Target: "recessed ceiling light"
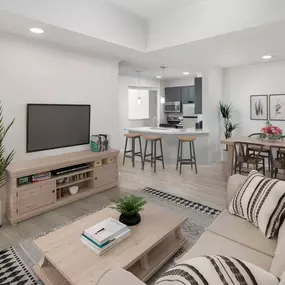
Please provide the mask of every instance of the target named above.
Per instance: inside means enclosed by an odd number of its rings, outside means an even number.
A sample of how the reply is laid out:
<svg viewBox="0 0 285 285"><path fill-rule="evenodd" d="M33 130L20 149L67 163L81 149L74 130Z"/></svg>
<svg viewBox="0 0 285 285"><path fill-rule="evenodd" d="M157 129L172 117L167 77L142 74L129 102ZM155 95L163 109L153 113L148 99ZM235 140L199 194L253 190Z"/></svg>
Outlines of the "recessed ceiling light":
<svg viewBox="0 0 285 285"><path fill-rule="evenodd" d="M163 77L161 76L156 76L157 79L161 79Z"/></svg>
<svg viewBox="0 0 285 285"><path fill-rule="evenodd" d="M272 55L267 54L269 55L264 55L262 58L262 59L267 60L271 59L272 57Z"/></svg>
<svg viewBox="0 0 285 285"><path fill-rule="evenodd" d="M191 73L187 72L183 72L183 75L189 75Z"/></svg>
<svg viewBox="0 0 285 285"><path fill-rule="evenodd" d="M39 28L32 28L31 27L30 32L37 34L43 34L44 32L44 30Z"/></svg>

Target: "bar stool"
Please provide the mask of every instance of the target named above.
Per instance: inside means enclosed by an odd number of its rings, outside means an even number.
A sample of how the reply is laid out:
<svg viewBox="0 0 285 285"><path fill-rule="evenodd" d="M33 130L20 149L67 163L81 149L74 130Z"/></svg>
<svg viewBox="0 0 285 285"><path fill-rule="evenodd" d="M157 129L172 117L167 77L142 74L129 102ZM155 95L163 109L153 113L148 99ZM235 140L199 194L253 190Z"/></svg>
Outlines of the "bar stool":
<svg viewBox="0 0 285 285"><path fill-rule="evenodd" d="M194 142L196 139L196 137L191 136L193 137L178 136L178 148L177 157L176 170L178 170L178 165L180 161L180 175L182 171L182 165L191 165L191 169L193 169L193 165L195 166L195 170L197 174L197 168L196 159ZM190 158L184 159L183 158L183 143L185 142L189 142Z"/></svg>
<svg viewBox="0 0 285 285"><path fill-rule="evenodd" d="M123 161L123 166L125 163L125 158L131 158L133 167L135 166L135 156L141 157L141 162L143 163L142 147L141 142L141 134L133 133L128 133L123 135L126 137L125 144L124 154ZM139 144L140 150L139 152L135 152L135 140L138 139L139 139ZM127 150L128 140L129 139L131 139L131 150ZM127 153L131 153L131 155L126 155Z"/></svg>
<svg viewBox="0 0 285 285"><path fill-rule="evenodd" d="M143 162L142 166L142 170L144 170L145 162L150 162L151 164L151 168L154 164L154 171L156 174L156 161L158 160L162 162L163 170L164 168L164 160L162 144L162 137L158 136L143 136L145 140L145 146ZM152 142L151 143L151 153L147 154L147 149L148 141ZM157 142L160 142L160 147L161 155L157 156ZM151 158L150 160L146 159L149 155Z"/></svg>

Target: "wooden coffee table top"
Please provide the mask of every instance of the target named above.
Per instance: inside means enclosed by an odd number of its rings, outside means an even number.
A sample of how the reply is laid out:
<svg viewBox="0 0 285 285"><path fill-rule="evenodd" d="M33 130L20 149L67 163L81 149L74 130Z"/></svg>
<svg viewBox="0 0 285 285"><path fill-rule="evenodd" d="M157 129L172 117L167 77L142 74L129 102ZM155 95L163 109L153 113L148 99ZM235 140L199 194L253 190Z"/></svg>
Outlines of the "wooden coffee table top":
<svg viewBox="0 0 285 285"><path fill-rule="evenodd" d="M119 214L117 211L107 208L90 215L35 240L35 243L42 253L57 270L72 284L80 285L97 284L97 282L104 273L114 268L128 268L144 255L148 251L154 247L169 234L180 227L186 221L185 217L176 214L164 208L152 203L147 203L144 210L141 212L142 220L139 225L131 228L131 236L121 243L99 257L80 242L80 236L83 230L109 217L119 218Z"/></svg>

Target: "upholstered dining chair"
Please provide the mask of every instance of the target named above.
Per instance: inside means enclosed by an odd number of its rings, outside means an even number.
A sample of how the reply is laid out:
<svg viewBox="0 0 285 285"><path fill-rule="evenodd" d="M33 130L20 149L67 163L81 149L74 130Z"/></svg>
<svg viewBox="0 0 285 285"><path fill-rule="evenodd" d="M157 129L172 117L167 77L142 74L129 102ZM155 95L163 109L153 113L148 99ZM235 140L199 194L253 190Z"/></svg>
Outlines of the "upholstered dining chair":
<svg viewBox="0 0 285 285"><path fill-rule="evenodd" d="M239 170L239 174L242 174L242 169L244 168L244 164L246 164L246 168L248 169L248 172L253 169L255 169L260 172L261 170L264 176L265 174L265 158L259 154L262 154L264 150L264 146L260 144L254 143L235 142L234 145L234 154L235 160L234 167L234 171L235 175ZM254 149L254 151L251 150Z"/></svg>
<svg viewBox="0 0 285 285"><path fill-rule="evenodd" d="M271 164L270 151L270 147L263 147L263 151L264 152L260 153L260 156L265 158L266 160L267 158L268 164L268 169L271 173ZM248 137L252 137L260 139L262 138L262 133L253 133L248 136ZM250 147L249 151L254 152L257 150L255 149Z"/></svg>
<svg viewBox="0 0 285 285"><path fill-rule="evenodd" d="M279 170L283 171L283 175L285 175L285 147L270 146L271 160L271 166L272 164L271 173L271 177L274 178L274 177L277 178L277 174L279 174ZM285 179L285 176L284 177Z"/></svg>

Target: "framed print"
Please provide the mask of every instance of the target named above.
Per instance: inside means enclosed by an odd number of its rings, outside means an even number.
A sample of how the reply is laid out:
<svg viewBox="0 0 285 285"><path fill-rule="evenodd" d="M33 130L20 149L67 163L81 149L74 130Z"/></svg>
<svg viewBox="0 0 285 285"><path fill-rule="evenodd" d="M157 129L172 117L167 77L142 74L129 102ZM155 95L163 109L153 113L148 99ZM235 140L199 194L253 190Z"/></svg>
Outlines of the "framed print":
<svg viewBox="0 0 285 285"><path fill-rule="evenodd" d="M266 95L251 95L250 98L250 116L251 120L267 120L268 118L268 96Z"/></svg>
<svg viewBox="0 0 285 285"><path fill-rule="evenodd" d="M273 95L269 95L269 120L278 121L285 121L285 94L271 94Z"/></svg>

